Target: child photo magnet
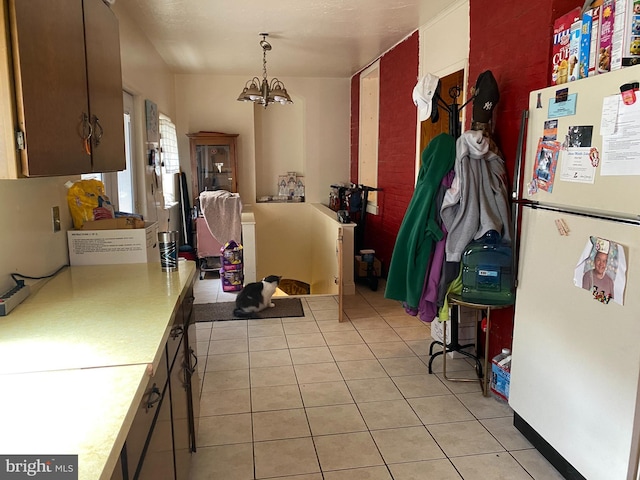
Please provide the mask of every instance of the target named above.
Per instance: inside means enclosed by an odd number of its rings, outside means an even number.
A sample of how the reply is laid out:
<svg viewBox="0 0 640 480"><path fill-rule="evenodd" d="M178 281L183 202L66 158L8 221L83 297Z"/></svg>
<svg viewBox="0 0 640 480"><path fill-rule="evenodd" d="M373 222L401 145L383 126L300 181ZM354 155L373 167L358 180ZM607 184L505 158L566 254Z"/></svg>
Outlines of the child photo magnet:
<svg viewBox="0 0 640 480"><path fill-rule="evenodd" d="M626 283L626 259L622 245L612 241L591 235L584 248L574 272L574 285L589 291L595 299L607 305L610 301L623 305L624 290Z"/></svg>

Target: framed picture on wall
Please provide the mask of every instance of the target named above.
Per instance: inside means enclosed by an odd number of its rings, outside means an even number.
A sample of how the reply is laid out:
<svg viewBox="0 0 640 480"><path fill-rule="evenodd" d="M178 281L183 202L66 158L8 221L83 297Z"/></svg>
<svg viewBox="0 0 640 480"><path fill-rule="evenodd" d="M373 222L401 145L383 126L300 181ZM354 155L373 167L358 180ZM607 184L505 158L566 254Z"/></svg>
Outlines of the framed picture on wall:
<svg viewBox="0 0 640 480"><path fill-rule="evenodd" d="M158 114L157 105L152 101L147 99L145 102L146 120L146 124L147 142L151 143L155 143L159 142L159 118Z"/></svg>

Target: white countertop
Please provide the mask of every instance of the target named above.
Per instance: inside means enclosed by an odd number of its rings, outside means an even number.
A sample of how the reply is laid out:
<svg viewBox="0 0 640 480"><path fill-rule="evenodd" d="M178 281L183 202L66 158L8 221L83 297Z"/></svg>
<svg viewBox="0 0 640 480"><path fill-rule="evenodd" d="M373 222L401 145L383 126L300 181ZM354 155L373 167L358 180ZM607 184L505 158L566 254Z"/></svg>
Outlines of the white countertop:
<svg viewBox="0 0 640 480"><path fill-rule="evenodd" d="M141 401L148 378L145 364L127 366L4 375L0 375L0 415L3 433L0 437L0 451L3 455L28 454L47 456L78 454L78 479L94 480L110 478L134 417L137 405Z"/></svg>
<svg viewBox="0 0 640 480"><path fill-rule="evenodd" d="M170 327L169 322L183 290L195 275L195 262L179 261L179 271L170 273L161 272L160 263L88 266L76 266L67 268L48 281L5 317L0 317L0 374L139 364L152 364L155 371L161 355L159 348L167 340Z"/></svg>
<svg viewBox="0 0 640 480"><path fill-rule="evenodd" d="M110 478L151 372L156 369L169 333L172 314L195 276L195 262L180 261L178 272L162 273L159 263L69 267L33 290L30 296L7 316L0 318L0 423L0 451L4 454L79 454L79 479Z"/></svg>

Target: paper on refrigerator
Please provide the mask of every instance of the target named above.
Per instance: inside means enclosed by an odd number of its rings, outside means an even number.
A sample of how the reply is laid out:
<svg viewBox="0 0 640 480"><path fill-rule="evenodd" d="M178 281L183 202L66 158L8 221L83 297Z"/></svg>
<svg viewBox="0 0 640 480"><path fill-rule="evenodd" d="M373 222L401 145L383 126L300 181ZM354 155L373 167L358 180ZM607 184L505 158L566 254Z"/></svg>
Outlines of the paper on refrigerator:
<svg viewBox="0 0 640 480"><path fill-rule="evenodd" d="M601 131L603 135L600 176L609 176L640 175L640 99L631 105L624 105L620 95L614 95L617 102L608 97L603 104ZM615 127L612 130L612 123Z"/></svg>

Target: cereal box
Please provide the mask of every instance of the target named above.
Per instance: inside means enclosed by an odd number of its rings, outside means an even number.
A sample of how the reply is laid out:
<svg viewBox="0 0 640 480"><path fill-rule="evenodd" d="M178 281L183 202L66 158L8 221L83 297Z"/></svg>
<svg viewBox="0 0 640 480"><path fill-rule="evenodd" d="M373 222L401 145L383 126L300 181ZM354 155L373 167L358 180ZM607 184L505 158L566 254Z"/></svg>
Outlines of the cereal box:
<svg viewBox="0 0 640 480"><path fill-rule="evenodd" d="M551 67L552 71L551 82L552 85L560 84L568 82L569 68L569 58L570 36L571 26L575 21L581 17L581 10L579 6L560 17L554 23L554 28L552 42L552 58Z"/></svg>
<svg viewBox="0 0 640 480"><path fill-rule="evenodd" d="M631 26L630 20L633 7L633 0L616 0L615 5L614 28L612 40L611 70L616 70L622 68L622 58L629 47L630 40L628 37L630 33L629 27Z"/></svg>
<svg viewBox="0 0 640 480"><path fill-rule="evenodd" d="M611 61L613 34L614 30L615 0L606 0L602 7L600 25L600 35L598 47L597 69L597 73L605 73L611 71Z"/></svg>
<svg viewBox="0 0 640 480"><path fill-rule="evenodd" d="M627 7L630 11L626 18L623 49L621 63L622 67L636 65L640 63L640 0L629 0Z"/></svg>
<svg viewBox="0 0 640 480"><path fill-rule="evenodd" d="M574 81L579 79L579 68L580 52L581 40L582 20L576 20L571 26L570 33L569 56L569 81Z"/></svg>
<svg viewBox="0 0 640 480"><path fill-rule="evenodd" d="M590 57L592 23L592 11L587 11L583 16L581 25L580 42L579 65L579 77L580 79L588 77Z"/></svg>
<svg viewBox="0 0 640 480"><path fill-rule="evenodd" d="M597 74L597 68L598 50L600 30L600 25L602 5L594 7L585 14L591 18L591 30L589 56L588 76L593 76Z"/></svg>

